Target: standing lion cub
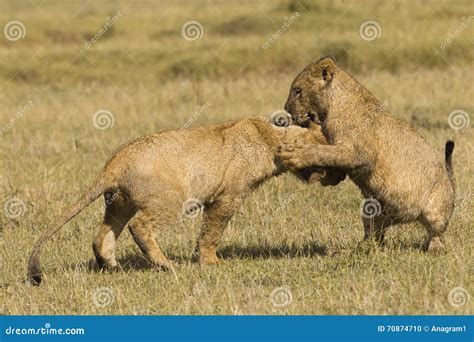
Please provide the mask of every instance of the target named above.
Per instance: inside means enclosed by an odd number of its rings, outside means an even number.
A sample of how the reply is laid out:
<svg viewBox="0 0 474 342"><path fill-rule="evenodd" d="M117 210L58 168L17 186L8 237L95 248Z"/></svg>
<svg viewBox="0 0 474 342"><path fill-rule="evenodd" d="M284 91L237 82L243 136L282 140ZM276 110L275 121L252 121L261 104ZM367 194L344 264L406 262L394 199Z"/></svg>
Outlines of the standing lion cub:
<svg viewBox="0 0 474 342"><path fill-rule="evenodd" d="M293 82L285 108L300 125L305 126L312 122L319 122L330 145L285 145L279 155L289 168L324 167L336 167L346 171L350 178L361 190L367 201L373 201L379 206L372 215L362 215L366 240L375 233L376 240L383 242L385 231L391 225L419 220L427 230L428 235L424 244L425 250L444 247L444 234L453 212L455 195L452 162L453 142L449 140L445 146L445 156L444 161L423 137L407 124L391 116L371 93L337 65L332 57L325 57L306 67Z"/></svg>
<svg viewBox="0 0 474 342"><path fill-rule="evenodd" d="M168 225L177 223L181 215L192 215L198 210L203 209L203 223L198 242L201 263L212 264L217 262L216 248L227 223L249 193L264 181L287 170L276 158L276 148L283 143L299 141L311 144L327 143L321 132L296 126L280 127L281 118L272 121L265 117L251 117L227 123L180 130L160 132L131 142L119 148L107 162L90 190L69 210L61 216L50 230L46 230L36 244L29 260L28 279L33 285L39 285L41 281L39 255L44 243L65 224L103 194L107 205L104 219L99 233L92 244L98 265L109 267L117 266L114 250L116 241L127 223L134 239L149 261L160 268L166 269L171 267L171 263L160 249L155 239L161 229ZM314 180L320 178L328 184L336 184L346 176L335 170L325 175L324 171L299 175Z"/></svg>

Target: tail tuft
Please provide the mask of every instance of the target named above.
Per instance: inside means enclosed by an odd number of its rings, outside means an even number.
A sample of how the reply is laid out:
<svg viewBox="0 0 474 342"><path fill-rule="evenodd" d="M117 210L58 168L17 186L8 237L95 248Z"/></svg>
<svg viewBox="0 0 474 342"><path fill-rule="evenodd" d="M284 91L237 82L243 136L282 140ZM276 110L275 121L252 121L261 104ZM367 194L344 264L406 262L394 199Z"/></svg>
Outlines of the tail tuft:
<svg viewBox="0 0 474 342"><path fill-rule="evenodd" d="M31 285L36 286L40 286L42 280L42 276L40 264L38 255L37 254L33 254L30 258L28 265L27 280L27 282Z"/></svg>
<svg viewBox="0 0 474 342"><path fill-rule="evenodd" d="M454 148L455 145L453 140L449 140L446 142L445 149L445 156L446 162L451 162L451 159Z"/></svg>
<svg viewBox="0 0 474 342"><path fill-rule="evenodd" d="M453 140L448 140L445 145L445 164L448 175L449 178L452 185L453 189L455 188L455 184L453 168L452 163L452 156L455 145Z"/></svg>

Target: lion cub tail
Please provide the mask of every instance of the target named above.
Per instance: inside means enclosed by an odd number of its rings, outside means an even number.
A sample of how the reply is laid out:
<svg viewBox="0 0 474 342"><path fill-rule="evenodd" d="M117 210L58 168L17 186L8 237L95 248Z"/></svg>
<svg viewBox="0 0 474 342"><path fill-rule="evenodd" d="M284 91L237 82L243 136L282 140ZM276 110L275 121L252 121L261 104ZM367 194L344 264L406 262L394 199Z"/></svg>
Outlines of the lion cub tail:
<svg viewBox="0 0 474 342"><path fill-rule="evenodd" d="M454 190L455 188L455 180L452 163L452 155L454 148L455 145L453 140L448 140L445 145L445 164L448 176L452 186Z"/></svg>
<svg viewBox="0 0 474 342"><path fill-rule="evenodd" d="M96 182L89 190L89 191L80 198L78 202L67 211L54 223L53 228L45 231L36 243L29 258L27 274L27 280L31 285L39 286L42 280L42 276L39 257L44 244L68 222L99 197L107 188L105 184L104 177L100 177Z"/></svg>

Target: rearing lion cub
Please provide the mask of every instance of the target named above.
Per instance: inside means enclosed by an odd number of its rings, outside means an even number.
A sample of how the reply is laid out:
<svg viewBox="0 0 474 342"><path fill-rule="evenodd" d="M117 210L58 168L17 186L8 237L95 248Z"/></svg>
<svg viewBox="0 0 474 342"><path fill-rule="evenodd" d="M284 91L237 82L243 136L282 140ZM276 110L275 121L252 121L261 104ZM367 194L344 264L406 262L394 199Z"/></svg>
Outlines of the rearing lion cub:
<svg viewBox="0 0 474 342"><path fill-rule="evenodd" d="M452 161L454 143L451 139L446 142L444 160L442 160L434 148L417 132L406 123L391 116L378 99L344 70L336 64L333 57L326 56L306 67L293 82L285 108L300 125L305 126L312 122L320 122L323 132L330 144L325 146L317 145L293 145L283 146L279 155L285 165L291 168L324 167L336 167L345 170L351 179L360 189L367 201L379 204L373 215L361 215L365 232L364 239L375 238L379 243L383 243L386 230L392 225L417 221L423 224L428 234L423 246L425 250L442 250L444 246L444 235L454 210L455 192L455 185Z"/></svg>
<svg viewBox="0 0 474 342"><path fill-rule="evenodd" d="M44 243L65 224L103 194L106 200L105 216L99 233L93 243L93 250L99 265L109 267L117 266L114 250L117 239L128 222L132 236L149 261L160 268L166 269L171 267L171 263L160 249L155 238L161 227L178 222L183 212L191 214L202 205L203 213L203 223L198 242L201 263L212 264L217 263L216 248L227 223L249 193L266 180L287 170L276 158L276 148L284 142L300 141L309 144L323 144L327 143L321 132L296 126L279 127L266 117L251 117L221 124L158 133L135 140L119 148L107 162L90 190L69 210L58 219L51 230L46 230L36 244L29 260L28 279L33 285L39 285L41 281L39 255ZM345 174L335 170L329 172L321 171L298 175L313 180L321 178L323 184L336 184L345 178Z"/></svg>

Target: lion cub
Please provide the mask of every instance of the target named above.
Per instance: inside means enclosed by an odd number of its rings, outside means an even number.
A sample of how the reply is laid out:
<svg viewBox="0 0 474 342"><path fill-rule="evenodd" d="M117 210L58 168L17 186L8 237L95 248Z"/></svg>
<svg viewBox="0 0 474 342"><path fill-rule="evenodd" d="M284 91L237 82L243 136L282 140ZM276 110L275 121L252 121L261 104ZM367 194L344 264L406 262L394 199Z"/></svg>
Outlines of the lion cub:
<svg viewBox="0 0 474 342"><path fill-rule="evenodd" d="M289 168L304 168L312 166L342 168L359 188L366 199L375 202L375 211L362 216L366 240L375 233L376 240L383 242L385 231L390 225L418 220L423 224L427 231L428 235L424 245L425 250L444 247L444 234L453 212L455 194L452 164L453 141L447 141L445 148L445 160L443 161L423 137L407 124L391 116L371 93L347 73L336 65L333 57L325 57L307 66L294 80L286 103L285 108L300 125L307 126L311 121L321 123L323 133L329 142L326 146L308 144L283 146L280 156Z"/></svg>
<svg viewBox="0 0 474 342"><path fill-rule="evenodd" d="M160 268L167 269L172 265L160 249L155 239L157 233L167 225L177 223L182 215L193 216L203 210L203 224L198 241L201 262L207 264L217 263L216 248L227 223L249 193L266 180L287 170L275 156L277 147L285 142L303 141L309 144L327 143L322 133L297 126L279 127L266 117L251 117L231 122L188 129L165 131L138 139L119 148L107 162L90 190L69 210L61 216L50 230L45 231L36 244L29 260L28 279L32 284L39 285L41 281L39 255L44 243L65 224L103 194L106 202L105 216L99 232L92 245L99 266L117 267L114 251L116 241L127 223L134 239L149 261ZM321 177L331 184L336 184L346 176L335 171L333 180L330 173ZM319 179L314 173L307 178ZM276 123L281 124L281 118L277 118Z"/></svg>

